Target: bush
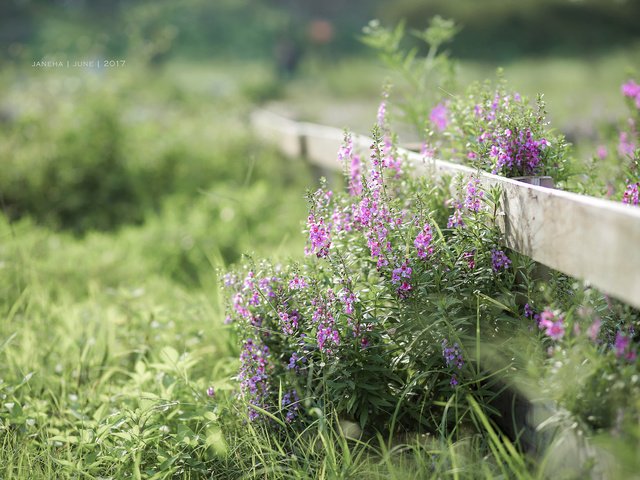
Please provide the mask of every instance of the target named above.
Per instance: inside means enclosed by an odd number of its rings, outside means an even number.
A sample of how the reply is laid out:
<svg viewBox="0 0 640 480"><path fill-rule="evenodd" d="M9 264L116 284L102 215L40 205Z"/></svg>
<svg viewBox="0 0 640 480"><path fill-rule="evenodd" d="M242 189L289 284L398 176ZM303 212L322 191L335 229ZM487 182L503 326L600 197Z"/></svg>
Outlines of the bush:
<svg viewBox="0 0 640 480"><path fill-rule="evenodd" d="M478 448L492 460L482 469L487 477L502 472L524 476L533 468L524 457L525 450L541 460L540 472L560 472L552 441L564 442L587 456L566 466L573 473L593 470L599 456L569 435L587 438L624 428L614 415L637 423L640 413L630 396L636 390L637 342L632 339L640 318L636 310L624 307L554 271L541 276L533 262L502 247L496 219L501 213L499 190L484 191L475 176L435 180L413 179L410 166L398 153L381 108L369 156L371 165L363 163L347 136L338 156L345 164L348 193L337 194L324 187L309 196L307 261L284 266L250 260L224 278L228 293L228 321L232 323L240 342L239 404L229 411L237 415L237 422L251 424L249 439L235 446L270 460L274 445L296 458L305 455L298 442L301 437L331 429L371 445L377 439L388 446L409 435L431 434L445 445L480 438ZM515 107L512 122L529 122L529 111ZM225 428L232 444L238 434L230 421ZM640 441L632 428L623 430L632 442ZM581 369L573 384L568 379L573 369ZM471 110L465 121L475 121Z"/></svg>

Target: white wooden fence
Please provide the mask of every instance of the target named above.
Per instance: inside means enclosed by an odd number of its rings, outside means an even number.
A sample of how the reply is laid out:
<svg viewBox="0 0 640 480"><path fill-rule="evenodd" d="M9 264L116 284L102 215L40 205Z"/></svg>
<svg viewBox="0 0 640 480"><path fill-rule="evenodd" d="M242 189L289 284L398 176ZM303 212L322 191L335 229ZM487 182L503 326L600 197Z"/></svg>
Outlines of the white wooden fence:
<svg viewBox="0 0 640 480"><path fill-rule="evenodd" d="M502 204L504 215L500 226L504 234L507 246L549 267L583 280L602 291L640 309L640 209L607 200L527 184L483 172L479 177L485 186L500 185L503 192ZM306 158L311 163L325 169L338 170L342 168L337 159L337 153L344 136L341 129L307 123L296 122L266 111L255 111L251 117L252 125L259 136L275 144L287 155ZM475 169L437 159L425 164L420 154L401 149L420 174L438 174L476 173ZM373 139L354 135L354 145L367 150Z"/></svg>

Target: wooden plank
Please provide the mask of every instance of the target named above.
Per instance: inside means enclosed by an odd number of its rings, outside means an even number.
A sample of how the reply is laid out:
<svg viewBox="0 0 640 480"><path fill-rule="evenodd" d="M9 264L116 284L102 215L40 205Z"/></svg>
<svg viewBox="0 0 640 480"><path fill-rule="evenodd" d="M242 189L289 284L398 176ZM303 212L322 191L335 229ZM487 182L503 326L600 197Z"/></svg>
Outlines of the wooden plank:
<svg viewBox="0 0 640 480"><path fill-rule="evenodd" d="M640 309L640 208L628 207L617 202L526 184L507 178L480 172L480 179L485 186L499 185L503 192L502 204L503 214L500 225L509 247L547 266L584 281L602 291ZM344 133L338 129L306 123L292 127L291 121L279 122L271 118L267 138L278 143L286 154L291 142L291 131L295 130L300 137L308 160L325 168L339 170L341 166L336 159ZM469 167L437 159L425 161L420 154L399 149L417 169L419 175L470 174L478 172ZM369 137L355 137L355 143L366 152L372 141ZM253 124L260 130L261 125Z"/></svg>
<svg viewBox="0 0 640 480"><path fill-rule="evenodd" d="M304 138L302 134L302 130L297 122L285 118L279 115L263 110L257 110L251 113L250 122L258 137L264 140L277 144L278 148L288 156L295 157L299 157L303 155L303 146Z"/></svg>
<svg viewBox="0 0 640 480"><path fill-rule="evenodd" d="M499 183L503 189L502 207L505 213L503 228L507 245L541 263L573 277L582 279L604 292L640 309L640 209L601 199L525 184L508 179L500 179Z"/></svg>

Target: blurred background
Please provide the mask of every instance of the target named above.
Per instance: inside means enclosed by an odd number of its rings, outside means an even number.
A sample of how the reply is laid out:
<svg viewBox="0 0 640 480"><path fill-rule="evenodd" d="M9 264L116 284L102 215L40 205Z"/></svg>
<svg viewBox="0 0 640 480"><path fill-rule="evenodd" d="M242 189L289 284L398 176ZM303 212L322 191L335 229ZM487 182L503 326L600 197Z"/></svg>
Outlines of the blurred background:
<svg viewBox="0 0 640 480"><path fill-rule="evenodd" d="M256 142L247 127L248 114L257 104L297 119L310 120L367 133L373 121L384 82L395 78L361 40L362 29L374 17L389 27L405 20L407 31L424 29L434 14L455 20L460 32L446 47L455 63L460 86L494 75L500 65L512 88L532 97L544 91L553 124L576 143L585 140L589 150L625 110L618 87L640 63L640 2L627 0L418 1L338 0L186 0L182 2L137 0L7 0L0 5L0 153L3 163L0 179L4 215L12 221L22 220L77 236L93 231L115 231L124 226L157 224L172 246L170 273L187 282L197 282L207 252L214 252L225 263L236 261L243 251L270 252L301 247L298 219L304 218L303 192L311 180L304 166L290 166L274 152ZM281 186L282 198L268 194L274 186ZM166 226L175 220L176 231Z"/></svg>

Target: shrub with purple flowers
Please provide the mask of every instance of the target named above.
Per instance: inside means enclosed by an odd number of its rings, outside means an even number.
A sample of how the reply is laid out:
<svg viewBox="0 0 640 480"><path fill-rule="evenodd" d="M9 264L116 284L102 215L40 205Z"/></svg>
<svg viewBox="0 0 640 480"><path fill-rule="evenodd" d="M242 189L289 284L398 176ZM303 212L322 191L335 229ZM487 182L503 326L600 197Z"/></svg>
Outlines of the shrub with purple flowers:
<svg viewBox="0 0 640 480"><path fill-rule="evenodd" d="M638 85L634 79L630 79L621 85L621 93L627 104L629 115L613 130L609 125L604 129L603 136L592 161L587 181L594 184L590 189L607 197L621 200L624 204L637 207L639 203L640 171L640 134L638 127L640 116Z"/></svg>
<svg viewBox="0 0 640 480"><path fill-rule="evenodd" d="M517 93L508 91L505 83L501 81L496 88L487 84L471 86L464 95L459 95L449 102L446 125L443 121L431 132L430 141L445 157L471 164L489 172L510 177L552 175L557 182L565 179L565 169L567 145L563 137L550 130L546 118L545 106L541 95L533 105L525 98Z"/></svg>
<svg viewBox="0 0 640 480"><path fill-rule="evenodd" d="M313 408L333 408L341 416L353 419L363 427L427 429L431 418L418 412L436 408L433 402L450 395L453 387L468 384L473 370L463 369L462 344L473 330L468 322L455 320L459 314L471 319L477 307L476 292L494 295L513 284L514 276L503 271L510 262L501 246L496 222L498 191L483 191L476 178L459 178L461 200L458 210L460 228L447 227L449 180L428 184L409 175L412 168L397 152L393 135L383 123L374 129L374 141L368 152L369 163L353 161L366 155L355 151L349 134L337 156L345 167L347 192L333 194L325 185L309 196L307 260L301 265L275 266L265 262L249 265L225 276L225 286L228 290L228 316L244 343L240 359L240 395L250 421L269 422L273 414L288 425L305 424ZM420 312L420 322L407 320L414 312ZM496 269L496 252L500 252L501 269ZM488 309L486 329L494 323ZM457 339L453 347L445 347L452 336ZM279 400L277 392L288 392ZM458 285L454 294L449 286ZM352 167L357 162L357 175Z"/></svg>
<svg viewBox="0 0 640 480"><path fill-rule="evenodd" d="M637 353L640 313L560 273L541 269L530 260L506 248L496 222L501 214L500 189L484 189L477 175L417 179L411 175L413 167L400 153L388 116L394 104L385 92L368 151L359 151L348 132L337 155L345 175L345 191L331 190L325 183L309 196L306 259L291 265L246 262L225 277L228 318L242 345L236 408L250 431L267 431L286 442L277 450L297 460L299 451L290 446L317 430L324 443L328 424L346 438L384 439L390 446L400 434L435 433L443 443L462 438L467 431L489 442L509 436L505 423L516 412L515 399L532 391L546 402L540 423L526 426L533 408L514 421L512 440L519 450L528 450L531 431L547 440L539 430L569 419L558 431L603 432L617 431L636 435L622 423L638 424L640 412L632 399L640 394ZM437 99L413 111L430 131L425 157L436 151L495 173L510 176L552 174L557 182L565 179L565 144L562 137L549 131L541 98L533 105L519 95L486 85L445 101ZM373 25L370 42L399 35ZM629 182L624 198L629 204L638 204L637 184ZM509 388L513 397L506 410L497 408ZM635 83L624 90L635 101ZM348 425L357 425L357 435L347 434Z"/></svg>

